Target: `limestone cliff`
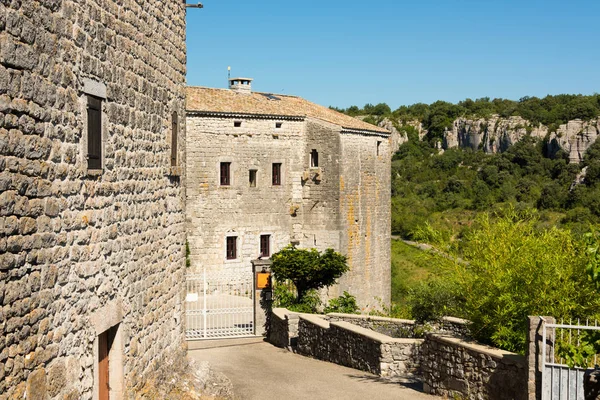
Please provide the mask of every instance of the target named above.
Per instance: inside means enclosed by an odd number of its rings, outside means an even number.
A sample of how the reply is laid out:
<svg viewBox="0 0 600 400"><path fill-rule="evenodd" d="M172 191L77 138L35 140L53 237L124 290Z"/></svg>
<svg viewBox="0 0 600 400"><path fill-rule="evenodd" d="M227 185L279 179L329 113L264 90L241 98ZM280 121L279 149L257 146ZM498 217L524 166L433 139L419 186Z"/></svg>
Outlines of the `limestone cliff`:
<svg viewBox="0 0 600 400"><path fill-rule="evenodd" d="M560 148L569 154L570 163L577 163L581 161L586 150L593 144L600 134L600 118L591 121L573 120L559 126L556 132L549 132L549 128L541 124L536 126L524 118L517 116L505 118L495 115L487 119L482 118L478 119L458 118L454 121L452 127L445 132L442 143L442 149L457 148L470 148L474 150L480 149L487 153L503 152L527 135L542 139L547 139L548 153L554 155ZM408 139L403 132L398 131L390 119L384 118L378 125L393 132L390 138L392 152L396 151ZM411 121L406 124L414 127L418 132L421 140L428 132L419 121Z"/></svg>

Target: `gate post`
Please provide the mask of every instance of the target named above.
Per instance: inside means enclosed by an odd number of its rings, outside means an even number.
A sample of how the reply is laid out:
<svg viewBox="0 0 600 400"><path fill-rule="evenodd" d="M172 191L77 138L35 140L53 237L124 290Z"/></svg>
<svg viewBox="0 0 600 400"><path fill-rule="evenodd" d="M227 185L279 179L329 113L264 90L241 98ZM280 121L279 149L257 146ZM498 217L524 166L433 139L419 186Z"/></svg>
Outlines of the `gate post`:
<svg viewBox="0 0 600 400"><path fill-rule="evenodd" d="M266 336L268 333L268 329L271 315L272 295L271 288L259 288L257 284L257 273L271 273L271 259L257 259L251 261L253 267L254 305L254 313L255 335L260 336Z"/></svg>
<svg viewBox="0 0 600 400"><path fill-rule="evenodd" d="M555 324L555 317L528 316L528 323L527 350L528 373L527 396L528 400L542 400L542 377L544 361L542 354L545 345L547 355L553 346L554 338L553 328L546 329L546 341L544 344L543 329L543 324Z"/></svg>

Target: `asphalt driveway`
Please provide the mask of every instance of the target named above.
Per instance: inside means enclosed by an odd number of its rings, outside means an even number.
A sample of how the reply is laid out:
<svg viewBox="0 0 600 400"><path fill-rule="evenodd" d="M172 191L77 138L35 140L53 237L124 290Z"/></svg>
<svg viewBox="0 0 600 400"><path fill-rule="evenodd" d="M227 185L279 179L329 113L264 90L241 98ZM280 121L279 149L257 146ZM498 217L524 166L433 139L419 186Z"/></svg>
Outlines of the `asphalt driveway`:
<svg viewBox="0 0 600 400"><path fill-rule="evenodd" d="M302 400L307 399L316 400L347 399L406 400L435 399L439 397L427 395L419 391L420 384L408 378L393 382L365 372L301 356L276 347L258 338L214 340L188 342L189 356L198 361L208 361L215 371L224 373L232 381L237 398L245 400L263 399Z"/></svg>

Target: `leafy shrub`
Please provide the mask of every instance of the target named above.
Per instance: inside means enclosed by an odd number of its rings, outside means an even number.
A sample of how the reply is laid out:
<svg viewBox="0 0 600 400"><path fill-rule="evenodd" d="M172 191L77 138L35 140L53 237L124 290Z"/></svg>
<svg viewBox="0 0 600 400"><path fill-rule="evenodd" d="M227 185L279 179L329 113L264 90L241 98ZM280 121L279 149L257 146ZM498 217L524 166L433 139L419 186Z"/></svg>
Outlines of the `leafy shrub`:
<svg viewBox="0 0 600 400"><path fill-rule="evenodd" d="M358 314L359 310L355 297L346 291L344 291L342 296L335 298L330 300L328 304L323 311L325 313L335 313Z"/></svg>
<svg viewBox="0 0 600 400"><path fill-rule="evenodd" d="M460 287L450 279L435 278L421 283L410 291L408 302L410 309L411 317L420 323L438 321L444 316L463 316L462 308L463 304L460 293Z"/></svg>
<svg viewBox="0 0 600 400"><path fill-rule="evenodd" d="M274 288L273 294L274 298L274 307L280 307L285 308L291 311L305 313L317 313L321 304L321 301L316 290L308 290L300 300L298 299L291 283L277 283Z"/></svg>
<svg viewBox="0 0 600 400"><path fill-rule="evenodd" d="M596 314L600 309L600 302L593 284L587 277L585 271L585 247L583 242L576 240L568 230L554 228L543 230L536 230L536 218L522 219L514 213L492 222L488 216L482 216L478 222L478 228L466 236L461 247L462 255L469 261L468 265L457 265L457 277L461 288L460 295L464 300L464 308L467 318L473 322L472 332L477 339L507 350L523 353L525 349L528 315L550 315L560 318L583 318Z"/></svg>

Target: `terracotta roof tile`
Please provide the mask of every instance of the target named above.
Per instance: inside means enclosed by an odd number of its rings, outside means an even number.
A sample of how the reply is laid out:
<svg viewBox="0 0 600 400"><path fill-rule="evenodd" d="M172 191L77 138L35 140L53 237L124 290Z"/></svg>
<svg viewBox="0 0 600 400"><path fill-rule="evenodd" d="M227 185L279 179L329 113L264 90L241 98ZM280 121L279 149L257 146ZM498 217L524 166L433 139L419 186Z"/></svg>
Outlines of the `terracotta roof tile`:
<svg viewBox="0 0 600 400"><path fill-rule="evenodd" d="M186 111L191 111L215 113L230 113L298 117L311 117L332 123L348 129L368 131L382 133L390 133L388 130L362 121L295 96L255 92L248 94L238 93L232 90L201 87L187 87Z"/></svg>

